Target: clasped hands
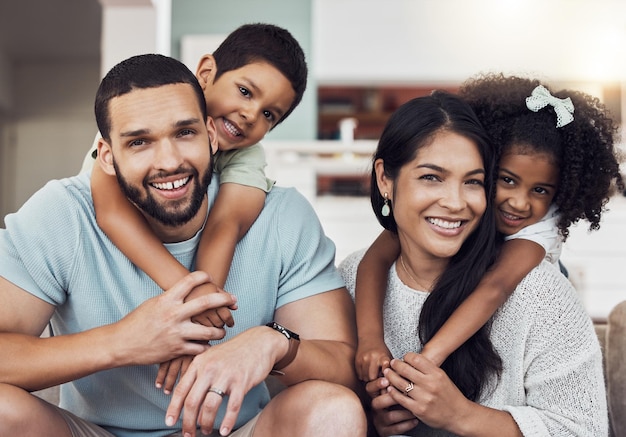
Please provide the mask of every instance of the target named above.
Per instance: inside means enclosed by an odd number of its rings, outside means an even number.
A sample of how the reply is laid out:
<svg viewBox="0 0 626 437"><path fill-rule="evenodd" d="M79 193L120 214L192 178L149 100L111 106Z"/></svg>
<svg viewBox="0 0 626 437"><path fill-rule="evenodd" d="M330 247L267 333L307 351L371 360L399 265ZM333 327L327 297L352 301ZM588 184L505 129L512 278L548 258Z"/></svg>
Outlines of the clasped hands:
<svg viewBox="0 0 626 437"><path fill-rule="evenodd" d="M357 370L362 381L374 373L372 378L367 380L365 387L367 393L372 399L371 403L374 425L379 435L384 436L403 434L416 427L421 421L432 427L445 429L459 419L463 407L468 401L442 370L425 356L415 353L408 353L401 359L389 359L390 353L385 349L376 349L372 354L357 354Z"/></svg>

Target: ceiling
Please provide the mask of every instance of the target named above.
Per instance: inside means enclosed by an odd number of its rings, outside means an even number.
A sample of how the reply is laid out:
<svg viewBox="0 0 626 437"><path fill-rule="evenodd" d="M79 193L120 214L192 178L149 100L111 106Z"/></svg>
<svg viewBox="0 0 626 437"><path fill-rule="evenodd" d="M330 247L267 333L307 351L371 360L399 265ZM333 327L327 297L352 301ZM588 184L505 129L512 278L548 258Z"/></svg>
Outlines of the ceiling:
<svg viewBox="0 0 626 437"><path fill-rule="evenodd" d="M0 0L0 53L10 61L16 62L25 61L35 58L57 60L67 58L100 57L101 11L101 6L98 0Z"/></svg>

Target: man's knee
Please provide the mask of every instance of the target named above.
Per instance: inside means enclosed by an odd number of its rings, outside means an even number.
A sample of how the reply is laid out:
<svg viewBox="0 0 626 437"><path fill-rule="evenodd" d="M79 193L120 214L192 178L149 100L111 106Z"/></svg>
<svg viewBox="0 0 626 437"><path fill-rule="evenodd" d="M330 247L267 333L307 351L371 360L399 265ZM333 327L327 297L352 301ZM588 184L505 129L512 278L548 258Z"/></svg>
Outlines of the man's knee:
<svg viewBox="0 0 626 437"><path fill-rule="evenodd" d="M53 406L38 398L27 391L18 387L7 384L0 383L0 435L18 435L22 436L35 435L52 435L59 436L68 435L69 429L63 419L57 412L58 410Z"/></svg>

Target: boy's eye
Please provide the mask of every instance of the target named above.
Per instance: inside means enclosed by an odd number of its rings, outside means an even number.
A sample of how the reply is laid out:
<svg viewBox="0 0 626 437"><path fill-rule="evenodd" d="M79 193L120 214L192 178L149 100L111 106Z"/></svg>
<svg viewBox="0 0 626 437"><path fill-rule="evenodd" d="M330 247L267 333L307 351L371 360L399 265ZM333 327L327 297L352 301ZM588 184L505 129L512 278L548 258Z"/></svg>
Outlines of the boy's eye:
<svg viewBox="0 0 626 437"><path fill-rule="evenodd" d="M247 97L248 96L251 94L249 90L246 88L240 85L239 90L242 95Z"/></svg>
<svg viewBox="0 0 626 437"><path fill-rule="evenodd" d="M267 111L263 111L263 114L265 118L271 122L273 122L275 119L274 115L269 111L265 110Z"/></svg>

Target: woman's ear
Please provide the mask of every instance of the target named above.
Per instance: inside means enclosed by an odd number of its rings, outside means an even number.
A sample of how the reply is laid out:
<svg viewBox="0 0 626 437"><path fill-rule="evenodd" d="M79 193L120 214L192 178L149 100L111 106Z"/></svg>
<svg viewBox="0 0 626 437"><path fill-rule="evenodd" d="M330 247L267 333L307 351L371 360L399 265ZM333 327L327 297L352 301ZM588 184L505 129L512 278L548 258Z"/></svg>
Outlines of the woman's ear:
<svg viewBox="0 0 626 437"><path fill-rule="evenodd" d="M100 166L106 174L113 176L116 174L115 169L113 163L113 156L110 144L101 137L100 136L97 146L97 150L96 165L100 165Z"/></svg>
<svg viewBox="0 0 626 437"><path fill-rule="evenodd" d="M393 186L393 182L386 174L384 166L384 161L379 158L374 163L374 168L376 175L376 180L379 191L382 197L384 193L388 193L389 199L392 200Z"/></svg>
<svg viewBox="0 0 626 437"><path fill-rule="evenodd" d="M217 65L214 57L210 54L203 55L198 64L196 71L196 76L203 90L204 90L213 83L217 70Z"/></svg>

